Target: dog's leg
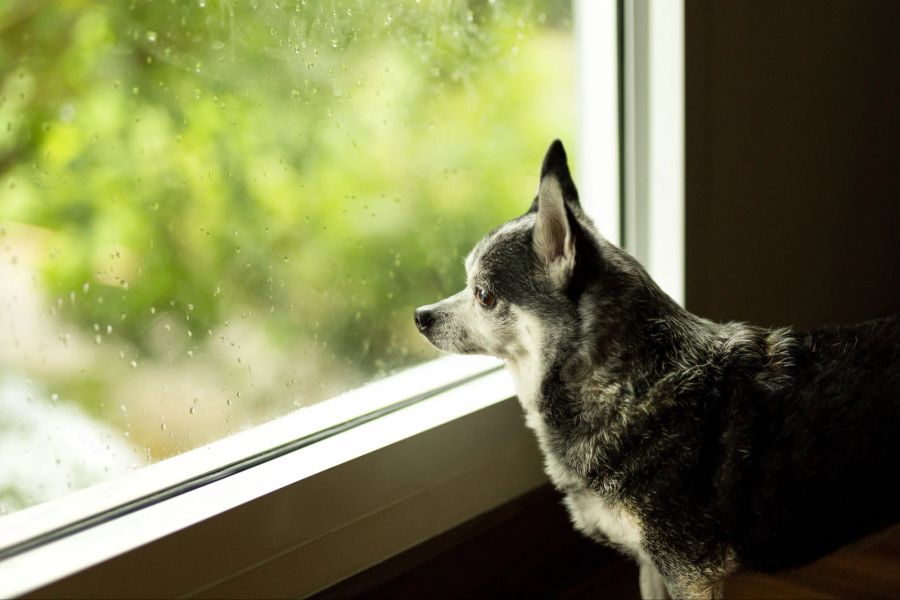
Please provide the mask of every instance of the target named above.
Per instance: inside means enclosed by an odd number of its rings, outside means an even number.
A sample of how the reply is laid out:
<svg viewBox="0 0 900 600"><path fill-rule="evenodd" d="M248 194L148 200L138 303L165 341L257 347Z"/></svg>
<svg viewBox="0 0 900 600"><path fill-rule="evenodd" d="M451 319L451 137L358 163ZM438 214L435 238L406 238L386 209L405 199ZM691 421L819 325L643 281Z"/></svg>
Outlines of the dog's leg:
<svg viewBox="0 0 900 600"><path fill-rule="evenodd" d="M642 560L639 564L640 567L639 580L640 593L642 600L668 600L670 597L663 576L651 562Z"/></svg>
<svg viewBox="0 0 900 600"><path fill-rule="evenodd" d="M712 581L678 577L675 581L668 581L668 588L673 598L680 600L721 600L724 596L724 580L718 580Z"/></svg>

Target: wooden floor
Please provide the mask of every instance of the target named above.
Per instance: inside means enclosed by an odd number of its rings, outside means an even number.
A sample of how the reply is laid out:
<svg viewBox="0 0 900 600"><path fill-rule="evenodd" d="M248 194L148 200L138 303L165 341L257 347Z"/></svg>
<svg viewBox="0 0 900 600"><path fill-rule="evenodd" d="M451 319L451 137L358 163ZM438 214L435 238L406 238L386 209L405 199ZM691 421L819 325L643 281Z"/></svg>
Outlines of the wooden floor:
<svg viewBox="0 0 900 600"><path fill-rule="evenodd" d="M803 568L773 576L758 574L739 575L731 578L726 588L726 598L900 598L900 529L895 528L890 532L869 540L863 544L846 549Z"/></svg>
<svg viewBox="0 0 900 600"><path fill-rule="evenodd" d="M408 551L319 594L320 599L345 598L550 598L569 599L638 598L637 569L633 563L575 533L570 525L557 493L548 487L540 489L514 502ZM726 585L726 598L900 598L900 528L891 533L798 570L776 576L744 574L731 578Z"/></svg>

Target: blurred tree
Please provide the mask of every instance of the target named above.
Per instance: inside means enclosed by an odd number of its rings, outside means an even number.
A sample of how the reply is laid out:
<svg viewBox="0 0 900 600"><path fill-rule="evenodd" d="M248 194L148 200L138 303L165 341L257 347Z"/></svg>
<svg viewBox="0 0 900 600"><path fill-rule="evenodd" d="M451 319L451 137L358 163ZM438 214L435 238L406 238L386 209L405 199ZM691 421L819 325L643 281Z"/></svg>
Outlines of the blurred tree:
<svg viewBox="0 0 900 600"><path fill-rule="evenodd" d="M149 334L162 322L177 321L201 348L226 321L246 318L284 353L311 347L325 368L320 377L351 385L430 356L411 324L411 309L463 286L462 255L489 228L527 209L543 150L553 137L573 138L573 74L569 3L561 0L500 1L226 0L43 3L21 0L0 5L0 220L36 226L47 235L41 263L42 284L61 316L92 335L114 337L132 345L145 360L185 360Z"/></svg>

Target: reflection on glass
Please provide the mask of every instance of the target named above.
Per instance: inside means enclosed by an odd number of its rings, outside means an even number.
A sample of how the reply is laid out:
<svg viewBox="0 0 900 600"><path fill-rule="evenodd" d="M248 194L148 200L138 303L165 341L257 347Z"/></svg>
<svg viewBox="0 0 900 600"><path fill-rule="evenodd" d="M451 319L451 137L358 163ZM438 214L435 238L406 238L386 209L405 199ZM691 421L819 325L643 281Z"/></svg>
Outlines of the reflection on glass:
<svg viewBox="0 0 900 600"><path fill-rule="evenodd" d="M574 63L569 2L558 0L339 1L157 2L37 3L23 0L0 6L0 459L0 512L8 513L205 443L435 356L412 327L412 307L461 287L461 256L483 232L523 210L537 182L535 169L550 138L574 136Z"/></svg>

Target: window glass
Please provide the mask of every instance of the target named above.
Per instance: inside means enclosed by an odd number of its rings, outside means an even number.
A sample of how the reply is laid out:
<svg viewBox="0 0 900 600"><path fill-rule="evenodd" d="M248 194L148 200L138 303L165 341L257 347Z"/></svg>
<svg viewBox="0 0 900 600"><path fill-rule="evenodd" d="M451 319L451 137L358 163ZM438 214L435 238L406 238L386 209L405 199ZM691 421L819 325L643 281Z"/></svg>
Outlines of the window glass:
<svg viewBox="0 0 900 600"><path fill-rule="evenodd" d="M464 286L461 259L481 234L527 209L543 151L552 138L574 139L574 54L570 4L563 0L318 0L37 2L22 0L0 6L0 466L0 513L9 513L190 449L436 356L412 326L412 308Z"/></svg>

